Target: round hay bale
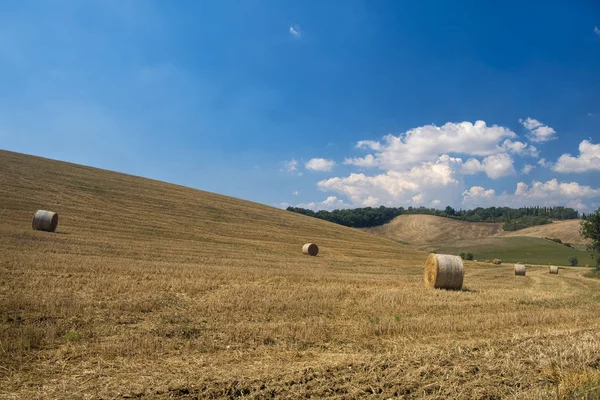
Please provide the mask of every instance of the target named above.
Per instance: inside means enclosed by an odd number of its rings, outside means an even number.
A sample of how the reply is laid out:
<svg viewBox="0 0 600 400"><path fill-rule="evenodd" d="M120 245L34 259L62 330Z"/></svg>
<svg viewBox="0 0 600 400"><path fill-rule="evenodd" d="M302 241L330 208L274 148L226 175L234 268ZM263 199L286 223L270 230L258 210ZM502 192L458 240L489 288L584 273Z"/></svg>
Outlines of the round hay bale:
<svg viewBox="0 0 600 400"><path fill-rule="evenodd" d="M463 263L461 258L457 256L431 253L426 260L425 269L425 282L427 287L444 289L459 290L462 288L464 274Z"/></svg>
<svg viewBox="0 0 600 400"><path fill-rule="evenodd" d="M558 274L558 270L559 270L558 266L550 266L549 269L549 273L552 274Z"/></svg>
<svg viewBox="0 0 600 400"><path fill-rule="evenodd" d="M502 261L501 260L496 258L497 259L495 259L491 262L496 265L501 265L502 263Z"/></svg>
<svg viewBox="0 0 600 400"><path fill-rule="evenodd" d="M313 243L307 243L303 245L302 250L303 254L306 255L315 256L317 255L319 250L317 245Z"/></svg>
<svg viewBox="0 0 600 400"><path fill-rule="evenodd" d="M43 210L38 210L33 217L32 226L33 230L40 230L50 232L54 232L56 229L58 221L58 214L54 212Z"/></svg>
<svg viewBox="0 0 600 400"><path fill-rule="evenodd" d="M514 267L515 275L520 276L525 276L526 274L525 270L525 266L524 264L517 263Z"/></svg>

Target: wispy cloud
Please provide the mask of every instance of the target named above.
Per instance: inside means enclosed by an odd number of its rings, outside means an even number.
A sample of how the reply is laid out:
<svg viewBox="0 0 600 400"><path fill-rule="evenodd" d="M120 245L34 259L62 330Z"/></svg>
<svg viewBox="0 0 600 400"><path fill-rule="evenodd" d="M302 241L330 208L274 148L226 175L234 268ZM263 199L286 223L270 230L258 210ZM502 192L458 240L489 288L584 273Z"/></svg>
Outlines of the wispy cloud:
<svg viewBox="0 0 600 400"><path fill-rule="evenodd" d="M294 26L289 26L289 32L293 37L297 38L301 38L302 34L302 32L299 26L300 25L292 25Z"/></svg>
<svg viewBox="0 0 600 400"><path fill-rule="evenodd" d="M600 36L600 27L599 29L596 25L594 28L594 33L599 36Z"/></svg>

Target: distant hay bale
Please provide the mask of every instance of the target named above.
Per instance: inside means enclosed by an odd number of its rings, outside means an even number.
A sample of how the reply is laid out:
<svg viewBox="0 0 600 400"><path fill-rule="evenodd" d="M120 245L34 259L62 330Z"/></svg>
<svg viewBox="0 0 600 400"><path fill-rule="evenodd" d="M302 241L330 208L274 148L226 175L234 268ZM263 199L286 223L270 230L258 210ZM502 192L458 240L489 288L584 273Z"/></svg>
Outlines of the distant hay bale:
<svg viewBox="0 0 600 400"><path fill-rule="evenodd" d="M33 230L40 230L50 232L54 232L56 229L58 221L58 214L54 212L43 210L38 210L33 217L32 226Z"/></svg>
<svg viewBox="0 0 600 400"><path fill-rule="evenodd" d="M462 288L464 273L463 264L460 257L452 255L436 254L432 253L427 258L425 266L425 282L427 287L444 289L459 290Z"/></svg>
<svg viewBox="0 0 600 400"><path fill-rule="evenodd" d="M501 260L496 258L496 259L493 260L492 263L497 265L501 265L502 263L502 261Z"/></svg>
<svg viewBox="0 0 600 400"><path fill-rule="evenodd" d="M525 270L525 266L524 264L517 263L514 267L515 275L520 276L525 276L526 274Z"/></svg>
<svg viewBox="0 0 600 400"><path fill-rule="evenodd" d="M550 266L549 269L549 273L552 274L558 274L558 270L559 270L558 266Z"/></svg>
<svg viewBox="0 0 600 400"><path fill-rule="evenodd" d="M303 254L306 255L315 256L317 255L319 250L317 245L313 243L307 243L303 245L302 250Z"/></svg>

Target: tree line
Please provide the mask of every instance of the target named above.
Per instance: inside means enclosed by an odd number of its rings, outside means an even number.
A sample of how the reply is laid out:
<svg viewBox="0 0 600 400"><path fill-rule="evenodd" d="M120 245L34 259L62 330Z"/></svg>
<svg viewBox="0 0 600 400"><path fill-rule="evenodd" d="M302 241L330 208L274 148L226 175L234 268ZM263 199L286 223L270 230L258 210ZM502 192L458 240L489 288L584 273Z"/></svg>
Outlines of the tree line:
<svg viewBox="0 0 600 400"><path fill-rule="evenodd" d="M389 207L381 206L376 208L370 207L329 211L321 210L316 212L311 210L297 207L288 207L287 210L293 212L318 218L349 227L361 228L378 226L389 222L397 216L407 214L421 214L432 215L470 222L493 222L504 223L504 230L514 230L521 229L531 226L550 223L552 219L562 220L567 219L577 219L581 217L578 211L572 208L559 206L555 207L525 207L519 208L499 207L477 208L470 210L455 209L449 206L442 210L423 207Z"/></svg>

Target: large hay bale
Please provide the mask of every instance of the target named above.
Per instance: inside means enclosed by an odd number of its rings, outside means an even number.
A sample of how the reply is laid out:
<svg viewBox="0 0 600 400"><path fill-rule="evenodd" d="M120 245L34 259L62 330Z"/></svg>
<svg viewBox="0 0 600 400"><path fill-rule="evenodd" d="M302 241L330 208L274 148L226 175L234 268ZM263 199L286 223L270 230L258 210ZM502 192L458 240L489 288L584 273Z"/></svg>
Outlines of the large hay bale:
<svg viewBox="0 0 600 400"><path fill-rule="evenodd" d="M502 263L502 261L501 260L496 258L497 259L495 259L491 262L496 265L501 265Z"/></svg>
<svg viewBox="0 0 600 400"><path fill-rule="evenodd" d="M315 256L317 255L319 250L317 245L313 243L307 243L303 245L302 250L303 254L306 255Z"/></svg>
<svg viewBox="0 0 600 400"><path fill-rule="evenodd" d="M515 275L520 276L525 276L526 274L525 269L525 265L520 263L516 263L514 267Z"/></svg>
<svg viewBox="0 0 600 400"><path fill-rule="evenodd" d="M550 266L549 269L549 273L552 274L558 274L558 270L559 270L558 266Z"/></svg>
<svg viewBox="0 0 600 400"><path fill-rule="evenodd" d="M436 254L432 253L427 258L425 266L425 282L427 287L444 289L459 290L462 288L464 273L462 260L460 257L452 255Z"/></svg>
<svg viewBox="0 0 600 400"><path fill-rule="evenodd" d="M40 230L50 232L54 232L56 229L58 221L58 214L54 212L43 210L38 210L33 217L32 226L33 230Z"/></svg>

